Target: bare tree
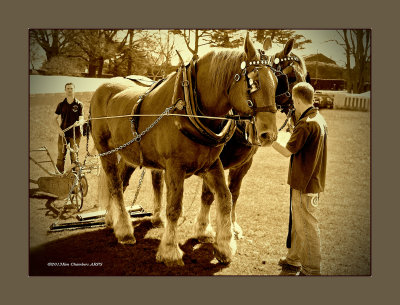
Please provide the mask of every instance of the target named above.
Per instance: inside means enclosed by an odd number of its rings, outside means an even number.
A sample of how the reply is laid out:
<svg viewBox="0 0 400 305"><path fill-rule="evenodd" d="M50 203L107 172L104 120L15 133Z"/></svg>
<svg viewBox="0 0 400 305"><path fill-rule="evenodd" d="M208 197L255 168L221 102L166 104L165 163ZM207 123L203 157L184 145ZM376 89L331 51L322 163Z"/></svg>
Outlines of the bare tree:
<svg viewBox="0 0 400 305"><path fill-rule="evenodd" d="M77 47L69 53L69 57L79 57L85 60L88 65L88 76L92 77L96 76L101 77L103 73L104 64L105 60L110 59L122 52L127 40L128 35L126 32L120 42L117 35L122 30L69 30L73 37L72 43Z"/></svg>
<svg viewBox="0 0 400 305"><path fill-rule="evenodd" d="M64 30L45 30L33 29L29 31L30 38L32 43L40 46L45 52L47 61L50 61L53 57L58 56L64 54L70 42L70 36L66 34Z"/></svg>
<svg viewBox="0 0 400 305"><path fill-rule="evenodd" d="M335 40L338 44L342 46L346 55L346 69L348 76L347 87L347 91L352 91L355 93L360 93L364 91L365 80L366 73L369 72L370 58L370 49L371 43L370 38L371 34L369 29L351 29L349 30L345 29L337 31L342 41ZM354 62L354 67L351 69L352 59Z"/></svg>
<svg viewBox="0 0 400 305"><path fill-rule="evenodd" d="M244 38L243 36L238 33L242 30L212 30L209 34L204 37L204 42L209 43L210 47L215 47L234 48L238 47L243 44Z"/></svg>
<svg viewBox="0 0 400 305"><path fill-rule="evenodd" d="M243 38L239 37L234 37L236 33L241 30L202 30L196 29L192 30L188 29L189 30L184 30L172 30L171 32L178 35L182 36L186 45L188 49L193 55L197 55L201 46L208 45L212 47L221 47L234 48L238 46L243 42Z"/></svg>
<svg viewBox="0 0 400 305"><path fill-rule="evenodd" d="M184 29L186 30L172 30L171 32L174 34L182 36L186 45L188 50L194 55L197 55L199 50L200 45L199 44L200 38L204 36L208 31L206 30L188 30Z"/></svg>
<svg viewBox="0 0 400 305"><path fill-rule="evenodd" d="M168 72L168 70L171 66L171 61L174 51L175 45L174 37L172 31L168 31L165 33L160 30L152 35L152 39L147 41L147 57L150 61L150 65L148 67L148 71L153 79L160 77L164 77Z"/></svg>
<svg viewBox="0 0 400 305"><path fill-rule="evenodd" d="M255 34L255 38L257 42L263 43L265 39L269 37L271 38L271 42L279 44L283 46L291 39L295 39L294 48L297 49L304 49L304 45L313 42L309 39L305 39L307 38L302 35L298 34L297 35L295 30L280 30L282 29L266 30L259 29L257 30L250 30Z"/></svg>
<svg viewBox="0 0 400 305"><path fill-rule="evenodd" d="M30 42L29 54L30 68L34 70L38 68L36 67L35 66L35 62L40 59L39 48L41 47L32 39L30 39L29 44Z"/></svg>
<svg viewBox="0 0 400 305"><path fill-rule="evenodd" d="M128 75L130 75L132 74L133 56L133 40L135 32L132 28L131 30L128 30L129 41L127 53L127 69Z"/></svg>

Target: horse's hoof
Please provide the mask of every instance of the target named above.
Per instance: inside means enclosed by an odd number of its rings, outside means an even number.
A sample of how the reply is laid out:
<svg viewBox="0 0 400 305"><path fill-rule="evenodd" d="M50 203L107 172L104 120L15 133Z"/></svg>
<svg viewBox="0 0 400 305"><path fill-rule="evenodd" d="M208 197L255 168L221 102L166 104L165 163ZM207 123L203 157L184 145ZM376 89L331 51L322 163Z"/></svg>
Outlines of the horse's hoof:
<svg viewBox="0 0 400 305"><path fill-rule="evenodd" d="M124 237L118 238L118 242L121 244L126 245L134 245L136 242L136 240L134 236L126 236Z"/></svg>
<svg viewBox="0 0 400 305"><path fill-rule="evenodd" d="M196 225L195 229L194 238L198 240L201 243L214 243L216 234L211 225L206 226L202 225L203 226L197 225Z"/></svg>
<svg viewBox="0 0 400 305"><path fill-rule="evenodd" d="M164 263L168 268L175 267L183 267L184 265L184 263L182 259L174 260L168 260L163 258L159 255L157 255L156 258L156 262L159 263Z"/></svg>
<svg viewBox="0 0 400 305"><path fill-rule="evenodd" d="M162 228L164 227L164 224L161 218L157 218L159 217L155 218L153 218L155 217L151 218L151 222L153 226L153 227Z"/></svg>
<svg viewBox="0 0 400 305"><path fill-rule="evenodd" d="M231 245L230 245L227 247L219 247L218 245L214 244L214 255L217 260L221 263L224 264L228 264L231 262L234 255L236 251L236 244L234 241L234 239L231 240Z"/></svg>
<svg viewBox="0 0 400 305"><path fill-rule="evenodd" d="M169 268L176 267L183 267L184 265L184 263L182 259L181 259L177 261L168 261L163 263Z"/></svg>
<svg viewBox="0 0 400 305"><path fill-rule="evenodd" d="M231 263L232 259L231 257L227 255L222 253L216 249L214 247L214 255L218 262L222 264L227 265Z"/></svg>

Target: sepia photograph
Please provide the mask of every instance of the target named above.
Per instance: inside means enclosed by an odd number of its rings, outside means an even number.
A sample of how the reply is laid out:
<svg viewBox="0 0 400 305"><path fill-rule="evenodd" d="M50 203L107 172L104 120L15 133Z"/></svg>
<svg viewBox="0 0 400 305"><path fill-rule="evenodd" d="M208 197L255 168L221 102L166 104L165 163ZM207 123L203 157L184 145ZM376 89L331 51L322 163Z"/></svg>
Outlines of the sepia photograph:
<svg viewBox="0 0 400 305"><path fill-rule="evenodd" d="M109 28L94 29L30 28L29 33L29 196L27 205L29 210L29 276L235 276L258 277L335 276L371 276L371 50L372 30L368 28L288 29L220 29L216 28L170 29Z"/></svg>

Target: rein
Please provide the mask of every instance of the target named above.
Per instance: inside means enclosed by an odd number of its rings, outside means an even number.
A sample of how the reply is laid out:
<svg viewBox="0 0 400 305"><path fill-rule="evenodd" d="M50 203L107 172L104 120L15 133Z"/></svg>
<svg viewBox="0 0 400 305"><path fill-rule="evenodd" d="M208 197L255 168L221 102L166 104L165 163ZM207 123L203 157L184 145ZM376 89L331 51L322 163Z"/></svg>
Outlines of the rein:
<svg viewBox="0 0 400 305"><path fill-rule="evenodd" d="M176 78L172 98L172 106L166 108L162 114L142 114L136 113L134 108L131 114L127 115L98 117L94 118L90 117L85 123L94 120L120 118L124 118L129 117L131 122L131 128L133 135L133 139L126 143L109 151L95 155L101 157L113 153L122 149L135 142L140 142L142 137L164 117L168 116L187 117L196 131L197 135L193 134L193 128L188 130L180 125L178 127L183 134L196 141L209 146L217 146L226 143L232 137L236 127L235 121L249 121L254 127L254 122L256 114L262 112L268 112L275 113L279 110L282 111L282 106L273 105L258 107L255 102L251 99L251 94L255 92L259 89L258 80L254 81L249 75L254 71L258 74L258 69L262 66L266 66L278 77L283 76L287 78L285 74L280 71L280 66L276 70L271 63L278 64L286 59L270 58L262 57L261 60L246 62L241 62L241 73L234 76L234 81L237 82L241 79L241 75L245 76L248 89L249 100L247 102L252 111L251 115L243 115L231 113L223 117L219 117L209 116L202 114L198 106L196 87L196 66L197 58L193 58L186 67L179 53L177 52L181 60L181 64L176 74ZM204 125L199 119L223 120L228 122L220 133L217 134ZM154 117L158 117L154 122L141 133L136 132L137 119L140 117ZM141 95L135 105L137 109L148 94L156 87L164 81L164 78L150 87L143 95ZM290 95L287 91L276 96L276 98L283 96L289 99ZM178 98L178 90L180 84L183 89L183 96ZM255 66L254 70L247 74L247 68L251 66ZM183 110L184 108L186 113L170 113L176 110ZM284 125L278 130L281 130L286 124L292 111L290 111ZM183 79L181 83L179 81L181 74Z"/></svg>
<svg viewBox="0 0 400 305"><path fill-rule="evenodd" d="M241 77L244 76L246 80L249 99L247 102L248 106L252 109L252 113L250 117L255 117L257 113L262 112L267 112L276 113L277 109L275 105L264 106L262 107L257 107L256 103L252 100L251 95L255 92L259 90L259 79L255 80L250 76L252 73L256 73L258 78L259 74L259 69L261 66L265 66L269 68L276 74L276 70L272 68L272 66L268 64L268 60L259 60L257 61L251 61L249 62L243 61L240 66L241 70L240 74L238 73L234 75L234 80L236 83L240 81ZM255 66L256 67L252 71L248 73L246 68L250 67Z"/></svg>
<svg viewBox="0 0 400 305"><path fill-rule="evenodd" d="M278 84L275 95L275 102L277 109L281 112L286 114L286 118L285 121L278 131L280 131L285 127L295 110L291 99L290 86L297 81L297 73L294 66L294 63L301 63L300 59L296 56L288 56L283 58L279 58L274 56L267 56L263 50L258 50L260 54L260 60L246 62L242 62L241 67L242 71L242 75L244 74L248 83L249 92L253 92L254 83L257 84L248 75L252 73L253 71L248 74L246 68L248 67L255 66L257 71L259 66L265 66L270 68L277 78ZM271 111L271 107L255 107L252 114L254 115L258 112L266 112ZM239 130L243 137L246 145L253 145L248 141L247 130ZM285 73L288 66L292 68L295 74L293 77ZM236 74L234 79L236 82L240 80L241 75ZM248 101L249 105L253 105L252 101ZM253 124L253 133L256 132ZM258 91L258 88L254 89Z"/></svg>
<svg viewBox="0 0 400 305"><path fill-rule="evenodd" d="M169 113L164 116L190 117L193 117L206 119L223 120L232 120L239 121L250 120L251 118L250 116L232 115L227 115L224 117L218 117L202 115L193 115L185 114L173 113ZM92 120L110 119L119 118L140 117L158 117L161 115L159 114L128 114L130 115L109 116L90 118L86 121L85 122ZM64 130L65 131L69 129L73 127L71 126Z"/></svg>

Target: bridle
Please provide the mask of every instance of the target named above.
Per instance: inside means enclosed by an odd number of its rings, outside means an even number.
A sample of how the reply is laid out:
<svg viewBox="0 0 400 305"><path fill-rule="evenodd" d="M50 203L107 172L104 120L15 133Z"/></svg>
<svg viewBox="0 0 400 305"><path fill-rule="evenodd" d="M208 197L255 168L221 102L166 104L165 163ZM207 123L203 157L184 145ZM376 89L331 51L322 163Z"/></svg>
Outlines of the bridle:
<svg viewBox="0 0 400 305"><path fill-rule="evenodd" d="M255 115L259 112L269 112L276 113L278 109L281 112L286 114L286 119L283 125L279 129L279 131L285 127L288 121L293 115L295 111L291 93L291 88L297 81L297 73L294 64L302 61L295 55L282 58L265 55L264 50L258 50L260 55L260 60L251 61L247 62L243 61L240 66L242 70L240 74L235 74L234 80L237 82L241 79L241 75L246 78L248 91L249 100L247 102L250 108L252 108L251 124L253 129L253 134L257 133L254 123L255 119ZM255 104L251 98L251 94L260 89L259 81L252 78L253 70L259 78L259 74L258 70L263 66L269 68L274 74L277 79L277 87L275 93L275 105L271 106L259 107ZM286 68L292 66L292 72L288 74L284 73ZM255 67L250 73L246 70L251 67ZM248 141L246 131L245 136L246 142Z"/></svg>
<svg viewBox="0 0 400 305"><path fill-rule="evenodd" d="M300 63L300 59L295 55L282 58L265 55L264 50L258 50L260 54L260 60L248 61L250 62L243 61L241 64L241 73L235 74L234 81L238 82L242 76L245 77L247 85L247 93L249 98L247 101L248 106L253 110L251 116L253 117L260 112L267 112L276 113L278 110L287 114L294 112L294 107L291 98L290 88L297 80L296 71L294 67L294 63ZM274 74L277 79L277 86L275 94L275 105L258 107L252 97L252 93L253 93L260 89L259 76L259 70L262 66L269 68ZM293 74L287 74L283 71L288 67L292 67ZM251 68L254 67L249 73L247 68ZM255 74L257 79L252 76Z"/></svg>
<svg viewBox="0 0 400 305"><path fill-rule="evenodd" d="M301 60L296 56L294 55L281 58L273 56L273 67L278 70L282 72L286 77L287 83L287 91L288 99L281 101L278 107L279 110L287 115L286 119L279 131L283 129L286 125L289 119L292 118L295 112L295 109L291 94L290 92L295 84L299 81L298 78L300 78L300 81L306 81L309 82L305 76L305 80L303 80L299 72L295 69L295 64L301 64ZM288 73L285 71L290 67L292 71ZM261 57L265 56L262 51L259 52L262 53Z"/></svg>
<svg viewBox="0 0 400 305"><path fill-rule="evenodd" d="M232 85L239 82L243 76L244 77L247 85L247 104L251 109L251 114L247 117L251 120L246 125L244 135L246 143L250 143L250 145L260 145L257 136L258 133L256 128L255 119L257 113L266 112L274 114L278 111L276 100L288 99L290 95L286 75L280 71L272 67L272 62L267 58L262 58L259 60L247 61L242 61L240 66L241 72L234 75L234 81ZM260 90L260 75L259 70L264 67L270 69L277 79L277 90L282 81L286 86L286 90L276 91L275 94L275 103L272 105L258 107L253 97L254 93ZM249 142L249 133L251 131L251 139Z"/></svg>
<svg viewBox="0 0 400 305"><path fill-rule="evenodd" d="M271 71L276 72L271 66L267 65L267 62L263 60L259 60L255 61L248 61L250 62L243 61L240 66L241 72L234 75L234 81L233 85L241 80L242 77L244 77L246 81L247 87L247 105L251 108L251 112L250 116L253 120L257 113L264 112L276 113L277 109L276 105L270 105L266 106L258 107L255 101L252 97L253 94L260 89L260 80L259 71L263 66L268 67ZM248 68L254 68L250 71L248 71Z"/></svg>
<svg viewBox="0 0 400 305"><path fill-rule="evenodd" d="M294 84L298 82L297 73L295 68L294 63L301 64L301 60L297 56L292 54L292 55L281 58L274 56L266 56L263 50L259 50L260 58L267 60L271 63L272 68L278 71L279 76L278 80L278 84L276 98L276 103L279 110L287 114L294 111L294 107L292 99L291 90ZM292 67L292 72L288 74L284 71L289 67Z"/></svg>

